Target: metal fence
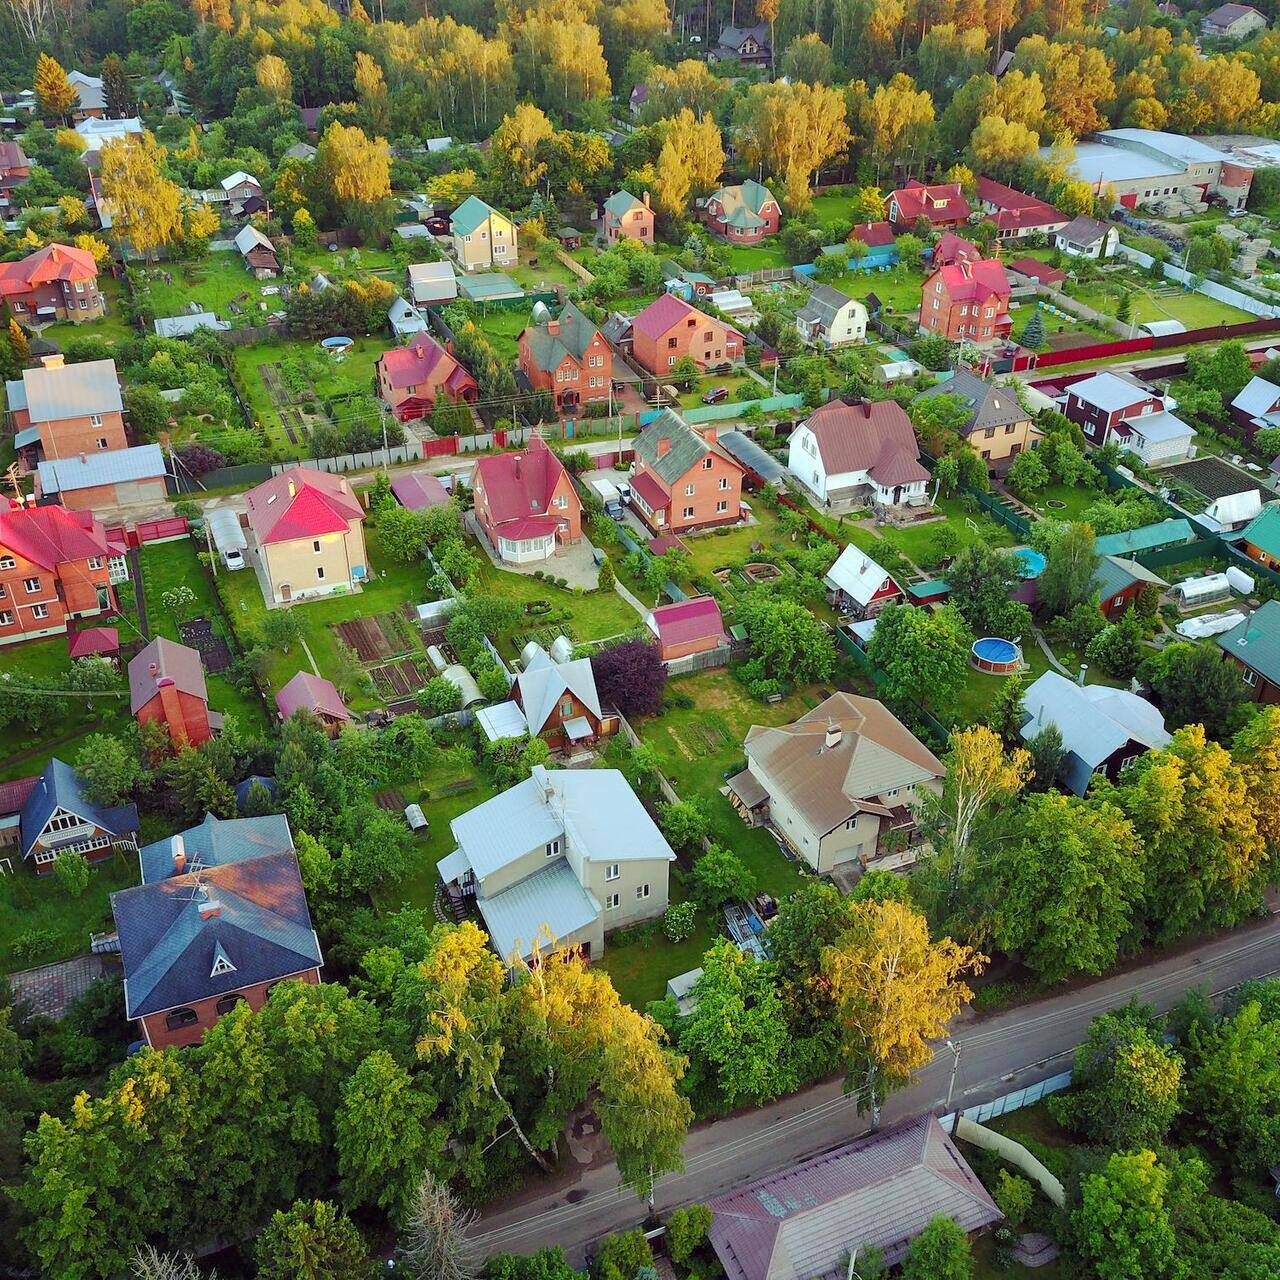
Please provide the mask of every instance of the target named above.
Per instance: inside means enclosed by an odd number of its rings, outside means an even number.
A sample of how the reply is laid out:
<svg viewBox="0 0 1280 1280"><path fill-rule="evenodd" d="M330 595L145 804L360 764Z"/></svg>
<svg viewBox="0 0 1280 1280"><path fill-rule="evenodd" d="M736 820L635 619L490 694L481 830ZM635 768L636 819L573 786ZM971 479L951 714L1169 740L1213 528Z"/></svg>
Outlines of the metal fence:
<svg viewBox="0 0 1280 1280"><path fill-rule="evenodd" d="M988 1102L966 1108L959 1113L964 1119L980 1124L1028 1106L1034 1105L1046 1097L1069 1088L1072 1080L1072 1072L1068 1070L1037 1083L1025 1087ZM956 1115L952 1113L939 1119L943 1128L950 1133Z"/></svg>
<svg viewBox="0 0 1280 1280"><path fill-rule="evenodd" d="M982 491L970 488L965 491L972 496L981 508L1011 531L1024 538L1030 535L1031 525L1029 521L1008 504L1002 500Z"/></svg>

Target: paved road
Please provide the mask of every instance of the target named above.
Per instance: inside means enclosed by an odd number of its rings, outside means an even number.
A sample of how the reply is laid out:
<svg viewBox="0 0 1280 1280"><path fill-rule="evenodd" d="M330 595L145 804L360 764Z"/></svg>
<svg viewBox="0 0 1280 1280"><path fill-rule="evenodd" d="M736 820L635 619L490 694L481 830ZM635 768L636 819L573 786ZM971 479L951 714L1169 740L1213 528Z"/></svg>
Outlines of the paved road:
<svg viewBox="0 0 1280 1280"><path fill-rule="evenodd" d="M962 1048L954 1104L963 1107L993 1098L1061 1071L1091 1018L1136 996L1164 1012L1190 987L1204 985L1220 993L1246 978L1280 973L1280 920L1270 919L1143 967L992 1018L956 1026L953 1035ZM686 1143L686 1172L661 1179L655 1193L659 1211L697 1201L853 1138L868 1128L836 1081L828 1081L767 1107L743 1113L694 1130ZM608 1232L633 1226L643 1217L643 1207L632 1193L619 1190L613 1162L602 1159L587 1168L577 1163L553 1184L543 1184L514 1205L509 1199L485 1212L476 1227L477 1244L487 1253L502 1251L528 1252L545 1245L561 1244L576 1263L586 1245ZM890 1097L883 1118L888 1123L931 1110L943 1111L953 1056L944 1048L913 1086Z"/></svg>

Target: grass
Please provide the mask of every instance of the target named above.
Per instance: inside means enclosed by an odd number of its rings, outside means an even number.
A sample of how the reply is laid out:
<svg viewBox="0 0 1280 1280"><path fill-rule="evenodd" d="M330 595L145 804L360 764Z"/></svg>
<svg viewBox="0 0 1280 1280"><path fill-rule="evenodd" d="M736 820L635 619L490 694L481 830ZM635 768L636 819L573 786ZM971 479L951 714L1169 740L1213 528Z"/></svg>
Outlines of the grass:
<svg viewBox="0 0 1280 1280"><path fill-rule="evenodd" d="M738 373L726 375L707 375L697 380L699 384L679 397L679 405L684 409L701 407L703 403L702 397L708 391L721 387L729 391L728 402L743 402L768 397L772 392L749 374Z"/></svg>
<svg viewBox="0 0 1280 1280"><path fill-rule="evenodd" d="M263 296L263 287L279 287L279 281L257 281L245 266L239 252L213 252L197 262L130 266L129 271L139 303L150 307L156 317L179 315L187 311L192 302L239 327L262 322L270 312L281 309L279 294ZM229 304L237 299L243 314L236 317Z"/></svg>
<svg viewBox="0 0 1280 1280"><path fill-rule="evenodd" d="M70 898L57 886L52 875L38 878L30 868L16 864L14 874L0 876L0 974L7 974L87 953L90 933L111 928L110 893L138 884L139 869L137 857L118 853L91 868L90 883L80 898ZM51 939L40 946L38 955L18 957L14 944L23 934L33 930L47 931Z"/></svg>
<svg viewBox="0 0 1280 1280"><path fill-rule="evenodd" d="M993 547L1011 547L1018 541L1007 528L979 508L972 513L965 510L962 499L956 497L938 499L936 509L946 515L950 527L958 537L960 548L980 540ZM902 528L883 527L880 531L883 540L896 548L921 567L932 559L934 540L938 529L942 527L938 522Z"/></svg>
<svg viewBox="0 0 1280 1280"><path fill-rule="evenodd" d="M916 317L919 313L922 286L927 276L921 268L901 264L887 272L865 273L850 273L849 286L857 298L864 301L869 293L874 292L884 305L888 312Z"/></svg>
<svg viewBox="0 0 1280 1280"><path fill-rule="evenodd" d="M984 722L999 691L1010 677L986 674L971 667L967 669L965 684L940 710L942 719L962 726ZM1024 674L1024 684L1028 685L1051 668L1049 661L1032 636L1023 636L1022 641L1023 657L1028 669Z"/></svg>
<svg viewBox="0 0 1280 1280"><path fill-rule="evenodd" d="M774 239L768 239L757 245L725 245L724 256L730 270L735 274L744 274L756 271L782 268L791 266L780 244Z"/></svg>
<svg viewBox="0 0 1280 1280"><path fill-rule="evenodd" d="M90 337L101 339L113 347L122 342L137 335L137 331L125 321L121 305L121 284L113 278L104 275L99 278L99 289L107 303L107 314L103 318L86 323L60 322L49 325L41 330L41 337L63 348L69 340Z"/></svg>
<svg viewBox="0 0 1280 1280"><path fill-rule="evenodd" d="M1100 495L1097 490L1055 483L1034 496L1029 505L1045 518L1073 521L1078 520L1085 509L1097 501ZM1049 503L1061 503L1063 506L1050 506Z"/></svg>
<svg viewBox="0 0 1280 1280"><path fill-rule="evenodd" d="M849 194L833 192L814 196L810 204L810 211L815 217L820 226L844 220L853 221L852 199Z"/></svg>
<svg viewBox="0 0 1280 1280"><path fill-rule="evenodd" d="M1203 294L1168 285L1156 285L1135 274L1127 273L1115 283L1129 294L1132 324L1139 325L1153 321L1173 319L1181 322L1189 329L1218 325L1240 323L1253 318L1246 312ZM1069 289L1070 295L1102 312L1114 315L1118 305L1117 293L1100 284L1072 285Z"/></svg>
<svg viewBox="0 0 1280 1280"><path fill-rule="evenodd" d="M518 356L518 337L521 331L531 324L531 314L521 308L508 308L492 307L478 319L477 324L493 346L500 360L505 363L514 362Z"/></svg>

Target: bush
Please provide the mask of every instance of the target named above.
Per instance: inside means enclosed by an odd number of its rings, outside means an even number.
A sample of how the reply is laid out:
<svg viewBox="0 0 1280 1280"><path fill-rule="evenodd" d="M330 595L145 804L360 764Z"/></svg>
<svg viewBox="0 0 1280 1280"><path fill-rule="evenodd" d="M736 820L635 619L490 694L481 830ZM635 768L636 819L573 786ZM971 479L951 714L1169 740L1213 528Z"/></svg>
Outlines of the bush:
<svg viewBox="0 0 1280 1280"><path fill-rule="evenodd" d="M696 904L689 901L670 905L664 916L663 927L667 938L674 943L682 942L692 935L696 921Z"/></svg>
<svg viewBox="0 0 1280 1280"><path fill-rule="evenodd" d="M591 1273L593 1280L634 1280L641 1268L653 1268L652 1250L642 1231L638 1228L628 1232L607 1236L601 1243L592 1264Z"/></svg>
<svg viewBox="0 0 1280 1280"><path fill-rule="evenodd" d="M34 961L48 955L58 944L59 939L53 931L44 928L32 927L15 936L12 943L12 953L19 961Z"/></svg>
<svg viewBox="0 0 1280 1280"><path fill-rule="evenodd" d="M1031 1183L1026 1179L1001 1168L993 1194L993 1199L1011 1225L1017 1225L1024 1222L1031 1208L1034 1197L1034 1190Z"/></svg>
<svg viewBox="0 0 1280 1280"><path fill-rule="evenodd" d="M91 869L82 854L70 852L65 852L58 855L53 866L52 875L60 890L70 897L79 898L87 888L92 874Z"/></svg>
<svg viewBox="0 0 1280 1280"><path fill-rule="evenodd" d="M753 875L737 855L721 846L712 846L693 866L694 892L697 900L709 910L715 911L728 902L749 900L755 894L757 886Z"/></svg>
<svg viewBox="0 0 1280 1280"><path fill-rule="evenodd" d="M678 1265L686 1265L694 1251L705 1243L712 1223L712 1212L705 1204L695 1204L673 1211L667 1222L667 1248L672 1261Z"/></svg>

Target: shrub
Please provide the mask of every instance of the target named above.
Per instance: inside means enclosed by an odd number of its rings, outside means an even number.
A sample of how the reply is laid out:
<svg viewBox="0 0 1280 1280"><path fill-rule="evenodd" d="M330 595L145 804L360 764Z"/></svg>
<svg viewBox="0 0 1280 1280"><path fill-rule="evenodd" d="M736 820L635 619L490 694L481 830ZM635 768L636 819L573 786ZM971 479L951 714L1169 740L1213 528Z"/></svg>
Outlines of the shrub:
<svg viewBox="0 0 1280 1280"><path fill-rule="evenodd" d="M92 873L87 861L80 853L64 852L57 857L54 863L52 874L59 888L70 897L79 898L88 886Z"/></svg>
<svg viewBox="0 0 1280 1280"><path fill-rule="evenodd" d="M627 1232L607 1236L601 1243L592 1264L591 1273L593 1280L633 1280L641 1269L653 1267L653 1255L649 1244L640 1228Z"/></svg>
<svg viewBox="0 0 1280 1280"><path fill-rule="evenodd" d="M712 1213L707 1205L695 1204L673 1211L667 1222L667 1247L672 1261L679 1265L686 1265L693 1252L705 1243L712 1223Z"/></svg>
<svg viewBox="0 0 1280 1280"><path fill-rule="evenodd" d="M34 927L26 930L16 936L11 944L13 955L21 961L32 961L46 957L58 945L58 936L52 931L46 928Z"/></svg>
<svg viewBox="0 0 1280 1280"><path fill-rule="evenodd" d="M1016 1225L1024 1222L1031 1208L1034 1197L1034 1190L1031 1183L1026 1179L1001 1168L993 1194L993 1198L1003 1214L1010 1223Z"/></svg>
<svg viewBox="0 0 1280 1280"><path fill-rule="evenodd" d="M696 921L696 904L689 901L670 905L664 916L663 927L667 938L674 943L682 942L692 935Z"/></svg>

